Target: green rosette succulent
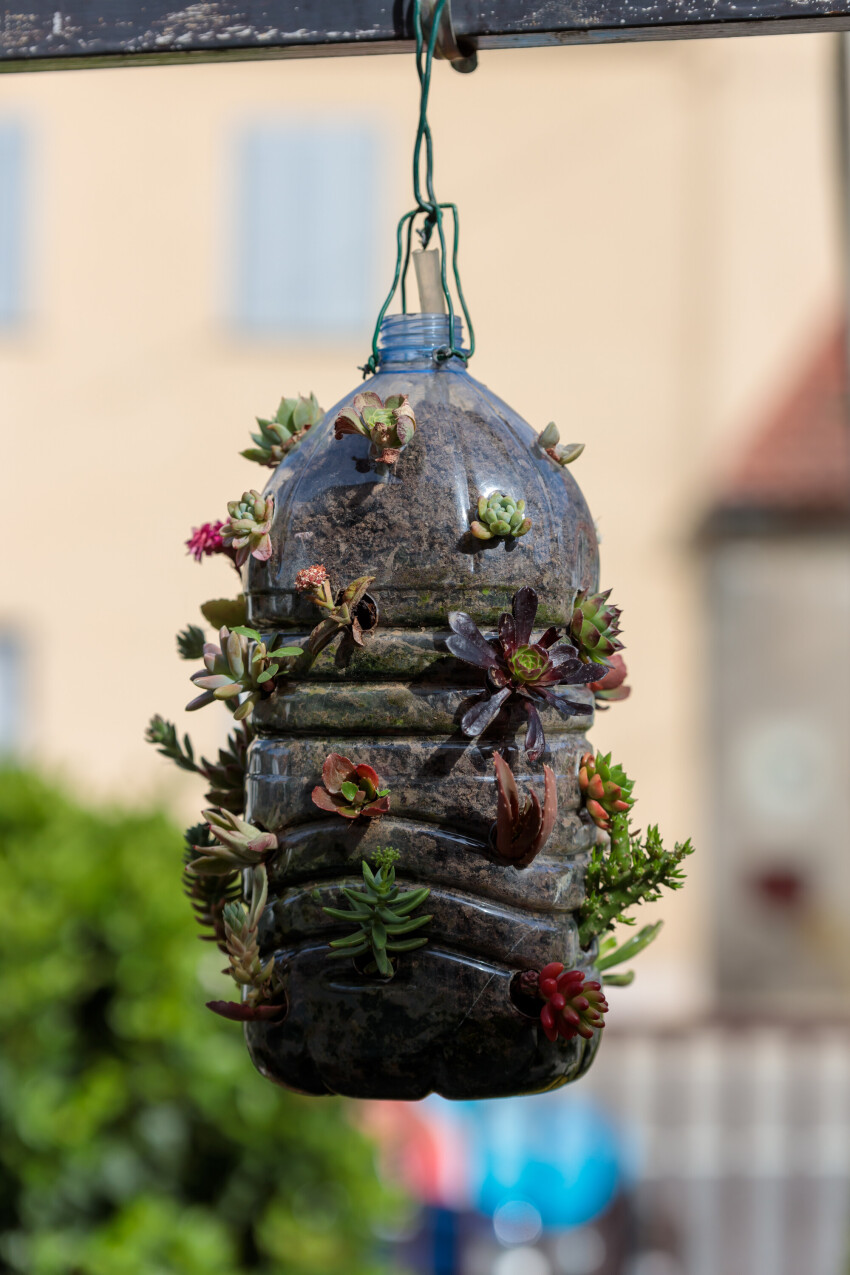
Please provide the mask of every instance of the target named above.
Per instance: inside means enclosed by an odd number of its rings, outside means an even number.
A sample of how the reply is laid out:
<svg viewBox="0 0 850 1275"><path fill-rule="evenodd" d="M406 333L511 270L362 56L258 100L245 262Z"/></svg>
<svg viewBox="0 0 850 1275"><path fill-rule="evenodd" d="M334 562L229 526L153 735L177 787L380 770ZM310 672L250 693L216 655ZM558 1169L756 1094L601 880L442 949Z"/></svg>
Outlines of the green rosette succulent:
<svg viewBox="0 0 850 1275"><path fill-rule="evenodd" d="M274 469L294 447L301 441L306 433L323 418L324 412L312 392L309 397L282 398L275 416L270 419L257 418L259 433L252 433L251 437L256 446L243 450L240 454L247 459Z"/></svg>
<svg viewBox="0 0 850 1275"><path fill-rule="evenodd" d="M241 568L250 556L262 562L267 561L272 553L270 530L274 509L274 498L270 495L264 498L255 488L244 492L240 500L228 502L229 519L222 525L220 533L225 548L235 550L236 567Z"/></svg>
<svg viewBox="0 0 850 1275"><path fill-rule="evenodd" d="M621 609L608 603L611 589L591 596L588 590L582 590L576 596L569 626L569 638L578 650L579 657L584 663L609 661L616 651L623 649L623 644L619 639Z"/></svg>
<svg viewBox="0 0 850 1275"><path fill-rule="evenodd" d="M478 518L471 521L470 528L473 535L478 539L485 541L500 536L517 538L526 535L532 526L531 520L525 516L526 503L523 499L515 500L497 491L488 496L482 496L479 500L477 510Z"/></svg>
<svg viewBox="0 0 850 1275"><path fill-rule="evenodd" d="M351 408L342 408L335 421L335 438L338 440L349 434L359 434L370 439L371 444L370 455L373 460L384 465L391 465L396 462L401 450L413 437L416 427L415 415L406 394L388 396L385 402L373 391L366 391L355 395Z"/></svg>
<svg viewBox="0 0 850 1275"><path fill-rule="evenodd" d="M371 954L371 960L366 967L366 973L379 973L388 979L394 976L391 955L416 949L427 943L427 937L403 938L431 922L431 915L412 918L411 913L431 894L428 886L402 892L395 881L395 865L400 853L391 847L377 849L372 858L377 870L373 872L366 860L362 860L363 892L342 886L342 892L352 906L348 910L324 907L323 912L336 919L358 925L350 935L331 941L329 957L352 957Z"/></svg>

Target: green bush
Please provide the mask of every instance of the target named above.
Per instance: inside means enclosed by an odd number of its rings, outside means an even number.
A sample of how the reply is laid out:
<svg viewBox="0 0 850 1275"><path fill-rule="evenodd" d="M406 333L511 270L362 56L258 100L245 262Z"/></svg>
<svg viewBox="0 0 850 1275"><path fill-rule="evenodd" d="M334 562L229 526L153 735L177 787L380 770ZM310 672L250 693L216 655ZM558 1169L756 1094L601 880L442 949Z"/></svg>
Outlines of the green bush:
<svg viewBox="0 0 850 1275"><path fill-rule="evenodd" d="M355 1275L378 1268L371 1228L395 1205L375 1177L372 1147L347 1122L338 1100L302 1098L275 1088L253 1071L239 1025L217 1018L203 1007L205 999L230 995L218 971L225 961L214 945L198 942L188 902L181 894L182 837L163 816L86 810L30 773L0 771L0 1269L38 1275L229 1275L244 1271L270 1275Z"/></svg>

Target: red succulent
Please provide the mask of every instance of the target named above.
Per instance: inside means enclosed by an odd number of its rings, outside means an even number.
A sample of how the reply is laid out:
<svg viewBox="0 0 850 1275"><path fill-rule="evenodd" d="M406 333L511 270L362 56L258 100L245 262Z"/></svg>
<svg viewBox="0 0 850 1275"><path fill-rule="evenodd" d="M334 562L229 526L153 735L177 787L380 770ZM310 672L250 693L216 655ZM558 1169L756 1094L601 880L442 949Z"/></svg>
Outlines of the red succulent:
<svg viewBox="0 0 850 1275"><path fill-rule="evenodd" d="M578 1035L585 1039L591 1039L594 1031L604 1028L604 1015L609 1008L600 983L596 981L585 981L584 973L577 969L565 971L562 963L552 962L538 972L530 971L521 977L521 986L526 994L535 995L545 1002L540 1012L541 1025L549 1041L554 1042L558 1036L568 1041Z"/></svg>
<svg viewBox="0 0 850 1275"><path fill-rule="evenodd" d="M550 704L566 715L588 715L591 707L555 693L558 684L583 685L602 678L607 672L607 665L581 662L575 647L564 643L558 644L559 628L551 626L533 643L532 630L538 606L537 593L527 585L513 596L511 613L504 612L498 620L498 636L486 639L469 615L462 612L451 612L448 617L452 635L445 644L456 658L486 670L489 695L469 708L461 720L461 730L469 737L478 736L489 726L510 696L517 693L523 700L528 720L525 748L530 761L538 760L545 748L545 735L535 700Z"/></svg>
<svg viewBox="0 0 850 1275"><path fill-rule="evenodd" d="M277 1020L286 1016L287 1008L285 1004L275 1004L267 1003L251 1004L247 1001L233 1002L219 1000L206 1003L207 1007L215 1013L230 1020L244 1022Z"/></svg>
<svg viewBox="0 0 850 1275"><path fill-rule="evenodd" d="M549 839L554 828L558 805L554 771L548 765L544 765L544 802L542 810L536 793L532 790L528 799L522 802L513 771L497 751L494 758L498 796L497 803L497 817L491 837L500 861L518 868L525 868L531 863Z"/></svg>
<svg viewBox="0 0 850 1275"><path fill-rule="evenodd" d="M323 787L318 785L313 789L312 800L322 810L338 814L347 819L355 819L359 817L376 817L388 812L390 807L389 789L381 787L381 782L375 770L367 764L356 764L347 758L332 752L326 759L322 771Z"/></svg>

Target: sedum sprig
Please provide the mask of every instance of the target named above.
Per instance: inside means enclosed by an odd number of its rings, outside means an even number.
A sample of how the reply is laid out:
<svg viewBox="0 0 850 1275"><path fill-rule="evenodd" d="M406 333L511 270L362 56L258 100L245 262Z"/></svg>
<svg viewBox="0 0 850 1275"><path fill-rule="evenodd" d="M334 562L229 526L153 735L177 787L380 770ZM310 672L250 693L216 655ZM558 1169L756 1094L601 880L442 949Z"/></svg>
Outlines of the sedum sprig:
<svg viewBox="0 0 850 1275"><path fill-rule="evenodd" d="M684 844L676 843L672 851L666 851L657 826L649 826L644 839L639 832L632 832L627 814L618 814L613 818L609 848L598 846L593 850L585 881L586 897L579 913L579 931L581 947L586 948L595 937L612 928L615 923L634 924L634 919L624 915L626 910L643 902L653 902L661 898L661 888L680 889L686 876L679 865L694 851L689 839Z"/></svg>
<svg viewBox="0 0 850 1275"><path fill-rule="evenodd" d="M329 957L354 957L371 952L372 960L366 967L367 974L377 972L388 978L394 977L394 968L389 955L417 949L427 943L427 937L403 938L431 922L431 915L412 918L411 914L431 894L428 886L402 892L395 881L395 866L400 853L391 847L379 848L371 856L376 868L374 873L365 858L361 864L364 888L362 892L342 886L342 892L352 906L347 910L323 907L324 912L335 919L357 923L357 927L350 935L331 941Z"/></svg>
<svg viewBox="0 0 850 1275"><path fill-rule="evenodd" d="M243 722L228 736L226 746L219 750L217 763L204 758L196 761L192 742L187 733L181 743L175 725L157 714L150 720L145 735L147 742L155 745L160 754L166 756L182 769L201 775L211 785L205 797L212 805L221 806L235 814L241 814L245 805L245 777L247 769L247 752L254 735L250 722Z"/></svg>
<svg viewBox="0 0 850 1275"><path fill-rule="evenodd" d="M195 761L193 745L188 734L184 735L182 745L175 725L156 713L150 720L145 732L145 740L155 746L160 754L171 760L181 769L195 773L203 773L200 764Z"/></svg>
<svg viewBox="0 0 850 1275"><path fill-rule="evenodd" d="M538 444L547 454L554 461L561 466L567 466L580 456L584 450L585 444L570 444L560 445L560 433L554 421L550 421L538 437Z"/></svg>
<svg viewBox="0 0 850 1275"><path fill-rule="evenodd" d="M241 1002L208 1001L208 1008L221 1016L239 1021L269 1020L285 1016L286 1005L269 1003L269 998L275 993L274 956L264 962L261 958L258 939L259 924L267 902L267 873L263 866L252 869L250 902L247 909L240 900L228 902L223 911L223 925L229 964L227 972L247 994Z"/></svg>

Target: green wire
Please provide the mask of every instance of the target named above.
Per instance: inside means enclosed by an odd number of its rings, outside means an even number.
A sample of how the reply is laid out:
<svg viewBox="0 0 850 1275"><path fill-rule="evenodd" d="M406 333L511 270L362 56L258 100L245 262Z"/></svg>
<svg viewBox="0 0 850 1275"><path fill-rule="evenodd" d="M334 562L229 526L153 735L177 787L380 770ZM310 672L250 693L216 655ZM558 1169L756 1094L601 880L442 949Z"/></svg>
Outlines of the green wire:
<svg viewBox="0 0 850 1275"><path fill-rule="evenodd" d="M436 351L435 358L441 363L457 356L465 365L475 352L474 330L462 287L458 263L459 235L459 213L455 204L438 202L434 191L433 176L433 142L427 114L432 68L441 16L447 0L436 0L428 42L426 47L422 29L421 0L414 0L413 7L417 71L420 82L420 109L413 155L413 184L416 207L401 216L396 232L397 246L396 266L391 287L378 315L372 338L372 352L362 370L365 377L376 372L380 364L378 341L383 320L400 284L402 312L407 313L407 276L410 264L414 222L421 214L425 218L420 232L423 248L427 248L436 227L441 249L441 282L448 309L449 329L449 344ZM452 250L452 270L455 286L469 333L469 351L465 352L454 346L454 306L448 281L446 239L443 210L451 210L453 225ZM421 186L423 141L425 146L425 185L427 198L423 198Z"/></svg>

